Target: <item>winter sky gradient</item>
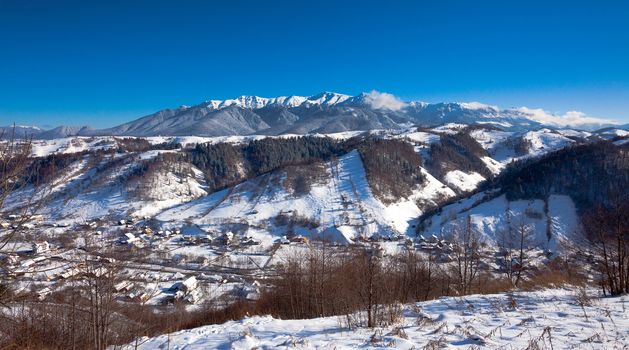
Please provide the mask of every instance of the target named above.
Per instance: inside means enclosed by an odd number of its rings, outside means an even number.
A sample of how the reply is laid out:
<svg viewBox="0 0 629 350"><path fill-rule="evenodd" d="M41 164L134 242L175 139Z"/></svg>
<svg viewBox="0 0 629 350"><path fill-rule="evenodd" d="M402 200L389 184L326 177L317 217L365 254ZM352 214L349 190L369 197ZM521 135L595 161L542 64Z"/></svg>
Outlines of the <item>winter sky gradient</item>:
<svg viewBox="0 0 629 350"><path fill-rule="evenodd" d="M443 101L478 101L506 108L523 106L569 116L568 112L629 122L629 2L623 1L300 1L70 1L0 0L0 126L14 122L41 126L72 125L112 126L164 108L244 95L274 96L285 95L309 95L328 90L352 95L373 89L391 93L404 100Z"/></svg>

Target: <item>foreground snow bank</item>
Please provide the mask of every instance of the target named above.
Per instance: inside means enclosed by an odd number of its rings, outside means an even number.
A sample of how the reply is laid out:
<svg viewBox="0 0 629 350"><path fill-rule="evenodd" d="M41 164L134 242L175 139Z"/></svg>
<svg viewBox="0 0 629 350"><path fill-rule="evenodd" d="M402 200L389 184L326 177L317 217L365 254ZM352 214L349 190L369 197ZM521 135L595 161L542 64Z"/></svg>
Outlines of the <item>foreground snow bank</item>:
<svg viewBox="0 0 629 350"><path fill-rule="evenodd" d="M343 327L344 322L338 317L331 317L303 320L281 320L266 316L257 316L218 325L212 325L142 340L141 349L234 349L331 348L342 349L359 348L381 348L390 347L401 349L432 347L468 348L475 345L491 348L507 347L515 349L523 349L535 344L540 348L625 348L629 343L629 312L626 308L626 297L608 298L592 298L590 305L582 306L584 298L579 298L577 290L553 289L543 291L488 295L474 295L461 298L452 297L404 306L402 317L398 324L386 328L349 330ZM596 291L588 291L593 296Z"/></svg>

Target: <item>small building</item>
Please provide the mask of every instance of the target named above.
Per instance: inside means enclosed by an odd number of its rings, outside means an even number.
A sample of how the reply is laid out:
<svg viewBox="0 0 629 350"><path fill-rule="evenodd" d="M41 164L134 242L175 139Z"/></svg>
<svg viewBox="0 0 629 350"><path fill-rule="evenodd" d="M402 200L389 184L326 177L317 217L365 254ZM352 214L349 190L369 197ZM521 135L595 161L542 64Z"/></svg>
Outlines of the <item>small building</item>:
<svg viewBox="0 0 629 350"><path fill-rule="evenodd" d="M33 253L38 254L39 254L50 251L50 244L46 241L41 241L33 243L32 250L33 248Z"/></svg>
<svg viewBox="0 0 629 350"><path fill-rule="evenodd" d="M45 299L46 296L52 293L52 290L48 287L46 287L40 290L36 293L38 298L40 301Z"/></svg>
<svg viewBox="0 0 629 350"><path fill-rule="evenodd" d="M260 243L260 242L250 237L248 237L240 243L243 245L249 245L247 246L259 245Z"/></svg>
<svg viewBox="0 0 629 350"><path fill-rule="evenodd" d="M114 290L115 288L116 292L127 291L129 291L133 288L134 284L129 281L122 281L114 285Z"/></svg>
<svg viewBox="0 0 629 350"><path fill-rule="evenodd" d="M300 235L298 235L290 238L290 242L299 243L307 243L309 242L308 238Z"/></svg>
<svg viewBox="0 0 629 350"><path fill-rule="evenodd" d="M187 293L197 288L198 286L198 281L195 276L191 276L183 281L174 283L170 288L169 290L171 291Z"/></svg>
<svg viewBox="0 0 629 350"><path fill-rule="evenodd" d="M133 233L127 232L120 238L120 242L123 244L133 244L138 241L139 241L139 238L134 235Z"/></svg>
<svg viewBox="0 0 629 350"><path fill-rule="evenodd" d="M290 240L285 237L287 236L284 236L280 238L275 242L282 244L284 244L285 245L290 244Z"/></svg>

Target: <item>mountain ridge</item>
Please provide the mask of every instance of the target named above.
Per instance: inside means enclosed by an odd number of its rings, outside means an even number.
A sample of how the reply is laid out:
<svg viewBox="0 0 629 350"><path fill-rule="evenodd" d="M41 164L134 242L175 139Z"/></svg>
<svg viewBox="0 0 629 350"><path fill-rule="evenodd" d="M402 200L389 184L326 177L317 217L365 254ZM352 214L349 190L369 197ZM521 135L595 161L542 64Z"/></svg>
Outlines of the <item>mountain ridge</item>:
<svg viewBox="0 0 629 350"><path fill-rule="evenodd" d="M400 129L410 126L432 127L443 124L452 123L492 125L506 130L520 131L546 127L557 129L570 128L590 131L608 127L626 127L614 121L590 117L580 112L571 111L561 115L552 114L540 109L524 107L501 109L496 106L475 102L448 102L430 103L419 101L404 101L391 94L372 91L353 96L331 92L323 92L310 96L282 96L269 98L243 95L233 99L219 100L207 100L196 105L165 109L110 128L94 129L86 126L82 127L62 126L49 130L28 129L27 133L35 138L46 139L73 136L222 136L258 134L277 135L288 133L306 134L313 133L330 133L348 131L362 131L378 129Z"/></svg>

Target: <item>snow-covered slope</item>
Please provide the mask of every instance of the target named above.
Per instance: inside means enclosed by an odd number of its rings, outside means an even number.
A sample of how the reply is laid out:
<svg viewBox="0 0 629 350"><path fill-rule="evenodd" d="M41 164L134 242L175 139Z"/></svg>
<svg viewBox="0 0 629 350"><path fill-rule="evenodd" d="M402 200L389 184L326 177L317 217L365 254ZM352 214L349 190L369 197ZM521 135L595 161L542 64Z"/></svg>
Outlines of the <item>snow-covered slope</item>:
<svg viewBox="0 0 629 350"><path fill-rule="evenodd" d="M604 298L595 298L593 304L581 307L577 302L577 290L563 289L550 289L532 292L516 292L508 294L476 295L461 297L447 297L436 300L403 306L401 319L389 327L348 329L343 326L343 316L300 320L282 320L267 316L255 316L216 325L210 325L139 340L139 349L286 349L290 348L313 349L372 349L391 348L400 349L443 348L462 349L477 348L500 349L508 348L563 349L574 348L601 349L624 348L629 341L629 313L624 306L626 297ZM136 344L130 344L125 349L134 349ZM597 292L590 290L590 295Z"/></svg>
<svg viewBox="0 0 629 350"><path fill-rule="evenodd" d="M254 227L265 227L259 232L260 236L267 231L281 235L286 228L274 227L274 219L281 213L303 216L320 224L316 229L296 228L301 233L309 236L316 235L343 242L350 242L361 236L406 234L410 229L412 223L423 210L417 203L429 203L453 196L453 192L431 176L421 188L416 189L410 197L387 206L375 198L369 187L361 160L357 151L353 151L334 162L326 163L326 175L324 181L313 185L309 193L297 197L278 184L282 180L269 175L249 181L229 190L175 207L160 214L155 218L164 222L179 223L182 218L187 218L196 225L207 230L216 230L227 221L234 222L247 222Z"/></svg>
<svg viewBox="0 0 629 350"><path fill-rule="evenodd" d="M185 162L180 164L186 171L171 171L168 167L138 178L132 176L144 162L166 152L185 154L185 149L170 149L173 143L190 148L199 143L243 145L255 139L292 137L296 135L264 136L260 135L204 137L192 136L167 136L140 138L136 140L157 149L144 152L116 152L94 158L92 152L105 149L118 150L128 141L118 137L73 137L50 140L36 140L33 144L33 155L38 157L86 152L57 175L51 197L42 210L49 220L76 223L110 216L115 219L131 216L138 218L153 217L158 224L172 229L181 228L194 232L224 232L240 226L243 234L253 235L263 241L272 241L290 231L297 234L330 238L342 242L351 242L360 237L383 236L398 236L415 237L419 217L435 210L419 232L425 235L441 235L455 222L461 222L470 215L475 226L488 242L496 242L499 235L520 217L533 227L536 246L553 251L563 242L573 238L578 231L578 218L571 199L565 196L551 196L546 206L545 198L529 201L508 202L503 195L497 198L474 193L481 183L502 173L514 160L538 158L554 150L600 138L592 134L575 131L545 129L523 132L504 131L460 124L447 124L433 129L371 130L368 137L399 140L410 143L424 161L419 171L425 179L402 198L393 198L385 203L372 192L359 152L352 151L322 165L323 172L305 193L296 194L286 186L286 172L281 168L257 177L242 178L244 182L211 194L201 170ZM424 162L430 158L433 147L439 145L443 137L461 132L469 134L489 154L478 158L491 171L480 174L465 167L451 168L440 175ZM366 133L353 131L322 135L340 141L365 137ZM278 223L277 217L296 217L297 224ZM462 195L459 202L440 208L445 202ZM16 201L17 195L11 197L8 203ZM449 159L435 159L439 162Z"/></svg>
<svg viewBox="0 0 629 350"><path fill-rule="evenodd" d="M426 220L420 233L426 237L433 235L439 237L448 238L457 229L463 229L469 220L475 231L479 233L484 241L495 246L506 243L511 244L515 242L504 242L519 235L510 235L509 232L518 232L523 226L527 234L525 245L529 247L538 247L550 252L554 252L565 244L578 244L583 238L579 220L574 203L570 197L562 195L552 195L546 200L528 200L508 201L504 195L492 199L486 200L487 193L480 193L444 207L440 212Z"/></svg>
<svg viewBox="0 0 629 350"><path fill-rule="evenodd" d="M89 154L57 174L53 187L48 187L42 190L46 196L45 205L38 211L49 218L50 222L78 223L110 216L114 218L130 215L137 217L152 216L169 207L207 195L205 181L201 171L189 165L179 165L183 167L188 167L189 171L176 173L167 169L161 169L150 174L145 174L140 180L129 180L130 176L139 165L138 160L145 161L155 157L159 151L149 151L134 155L119 155L111 159L106 159L95 165L89 165Z"/></svg>

